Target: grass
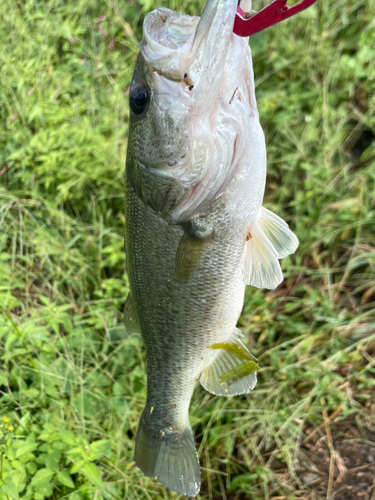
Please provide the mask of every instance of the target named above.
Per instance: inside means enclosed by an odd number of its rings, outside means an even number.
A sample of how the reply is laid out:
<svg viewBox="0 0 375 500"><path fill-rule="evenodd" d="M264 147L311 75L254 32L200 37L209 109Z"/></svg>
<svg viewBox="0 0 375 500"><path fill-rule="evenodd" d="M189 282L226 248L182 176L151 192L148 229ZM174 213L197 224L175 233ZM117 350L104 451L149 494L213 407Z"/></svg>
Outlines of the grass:
<svg viewBox="0 0 375 500"><path fill-rule="evenodd" d="M144 476L133 464L134 438L146 395L144 350L140 337L127 335L122 322L122 308L129 288L124 268L124 175L128 120L127 94L141 36L142 19L147 12L160 5L198 15L204 2L88 0L4 1L0 16L0 279L0 499L155 499L180 498ZM374 393L375 291L374 203L375 157L375 51L374 0L352 2L337 0L318 3L297 17L252 37L258 106L268 145L268 174L265 204L289 223L301 242L296 254L283 262L285 281L274 293L248 287L240 325L248 344L261 363L258 386L251 394L227 399L212 396L197 386L191 406L191 420L199 448L203 477L200 500L296 498L325 498L304 485L299 475L300 465L312 462L302 445L313 428L324 429L324 417L366 419L373 426L375 419L367 410ZM276 461L288 474L277 473Z"/></svg>

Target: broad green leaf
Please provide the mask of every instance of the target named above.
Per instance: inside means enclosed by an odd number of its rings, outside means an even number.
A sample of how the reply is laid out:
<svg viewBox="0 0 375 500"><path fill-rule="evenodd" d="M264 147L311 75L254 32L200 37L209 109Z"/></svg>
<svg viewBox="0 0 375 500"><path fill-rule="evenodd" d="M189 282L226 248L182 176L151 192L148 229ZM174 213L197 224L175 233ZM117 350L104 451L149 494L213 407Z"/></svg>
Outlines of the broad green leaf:
<svg viewBox="0 0 375 500"><path fill-rule="evenodd" d="M7 458L11 461L15 459L16 458L15 455L15 450L12 448L8 448L7 453Z"/></svg>
<svg viewBox="0 0 375 500"><path fill-rule="evenodd" d="M19 495L17 489L15 485L11 479L8 479L5 483L0 486L0 491L7 495L10 499L15 500L19 500Z"/></svg>
<svg viewBox="0 0 375 500"><path fill-rule="evenodd" d="M25 475L26 475L26 471L25 466L20 460L14 460L13 459L12 464L13 469L18 471Z"/></svg>
<svg viewBox="0 0 375 500"><path fill-rule="evenodd" d="M37 464L33 461L26 464L26 467L28 471L31 475L31 476L35 476L34 475L37 469Z"/></svg>
<svg viewBox="0 0 375 500"><path fill-rule="evenodd" d="M89 456L90 460L95 460L99 458L104 455L110 446L110 441L108 440L99 440L90 444Z"/></svg>
<svg viewBox="0 0 375 500"><path fill-rule="evenodd" d="M62 484L70 488L74 488L75 486L73 481L70 475L65 471L60 471L56 476L57 480Z"/></svg>
<svg viewBox="0 0 375 500"><path fill-rule="evenodd" d="M9 479L11 479L16 488L18 492L20 492L24 490L26 481L27 479L27 475L26 470L22 471L14 469L15 470L10 471L8 474ZM14 461L12 464L13 465Z"/></svg>
<svg viewBox="0 0 375 500"><path fill-rule="evenodd" d="M52 444L53 448L60 451L61 450L66 450L66 449L68 445L65 443L61 441L57 441Z"/></svg>
<svg viewBox="0 0 375 500"><path fill-rule="evenodd" d="M73 399L73 405L77 412L82 412L86 417L90 417L92 418L97 417L98 413L103 412L103 403L102 398L95 394L91 393L87 393L75 396Z"/></svg>
<svg viewBox="0 0 375 500"><path fill-rule="evenodd" d="M70 499L68 500L82 500L82 497L78 492L74 492L70 494L68 498Z"/></svg>
<svg viewBox="0 0 375 500"><path fill-rule="evenodd" d="M16 458L19 458L32 452L38 447L38 443L26 443L16 450Z"/></svg>
<svg viewBox="0 0 375 500"><path fill-rule="evenodd" d="M54 472L46 468L45 468L38 470L38 471L33 478L31 483L35 488L45 484L48 483L53 476Z"/></svg>
<svg viewBox="0 0 375 500"><path fill-rule="evenodd" d="M72 446L74 446L76 443L76 438L73 432L69 430L63 429L59 429L58 431L61 438L63 442Z"/></svg>
<svg viewBox="0 0 375 500"><path fill-rule="evenodd" d="M41 495L45 498L46 497L51 497L53 491L52 486L50 483L45 483L47 484L43 484L36 486L38 487L34 487L35 492L34 495L36 494Z"/></svg>
<svg viewBox="0 0 375 500"><path fill-rule="evenodd" d="M56 388L53 384L48 384L45 389L47 394L52 397L56 399L60 397L59 393Z"/></svg>
<svg viewBox="0 0 375 500"><path fill-rule="evenodd" d="M66 452L69 456L72 455L80 455L84 457L88 455L83 447L84 446L77 446L77 447L67 450L67 452Z"/></svg>
<svg viewBox="0 0 375 500"><path fill-rule="evenodd" d="M52 456L48 454L49 455L45 456L44 465L45 463L46 468L52 471L56 472L59 468L58 460L57 460Z"/></svg>
<svg viewBox="0 0 375 500"><path fill-rule="evenodd" d="M103 485L103 481L101 477L99 468L93 463L85 463L83 467L82 468L82 472L95 484L100 487L104 486Z"/></svg>
<svg viewBox="0 0 375 500"><path fill-rule="evenodd" d="M40 392L35 388L31 388L29 389L23 391L25 397L32 399L35 399L39 397Z"/></svg>
<svg viewBox="0 0 375 500"><path fill-rule="evenodd" d="M63 453L59 450L54 448L49 448L48 453L52 458L58 462L60 461L62 454Z"/></svg>
<svg viewBox="0 0 375 500"><path fill-rule="evenodd" d="M81 460L81 461L74 463L72 467L70 469L70 474L74 474L82 471L82 469L86 463L84 460Z"/></svg>

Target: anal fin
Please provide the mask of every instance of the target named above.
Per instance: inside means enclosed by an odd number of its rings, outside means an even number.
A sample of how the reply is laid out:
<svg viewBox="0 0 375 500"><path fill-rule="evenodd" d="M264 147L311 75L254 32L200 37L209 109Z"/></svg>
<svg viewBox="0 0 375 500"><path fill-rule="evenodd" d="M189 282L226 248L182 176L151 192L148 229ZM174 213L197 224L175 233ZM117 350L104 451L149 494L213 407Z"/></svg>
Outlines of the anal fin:
<svg viewBox="0 0 375 500"><path fill-rule="evenodd" d="M208 391L217 395L225 396L229 396L247 393L251 391L255 386L257 382L256 372L259 367L256 359L248 350L244 345L239 338L240 332L237 328L231 338L225 342L211 345L210 348L220 350L219 354L213 362L207 367L203 371L200 378L201 385Z"/></svg>

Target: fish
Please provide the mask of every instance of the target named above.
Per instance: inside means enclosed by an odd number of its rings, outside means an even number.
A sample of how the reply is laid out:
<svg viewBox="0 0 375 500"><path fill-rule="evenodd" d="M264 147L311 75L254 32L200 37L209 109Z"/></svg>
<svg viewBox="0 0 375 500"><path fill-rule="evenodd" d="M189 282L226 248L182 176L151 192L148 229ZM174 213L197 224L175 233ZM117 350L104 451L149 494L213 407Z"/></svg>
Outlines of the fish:
<svg viewBox="0 0 375 500"><path fill-rule="evenodd" d="M257 109L252 61L248 39L232 34L238 0L208 0L201 16L190 16L165 8L158 8L145 16L142 40L129 93L130 118L125 177L125 252L130 291L125 304L124 319L127 330L140 333L145 343L147 366L147 400L140 420L135 443L135 463L146 476L155 478L170 490L193 497L199 492L201 483L200 467L192 429L189 422L189 406L197 381L210 393L220 396L232 396L247 393L256 386L259 364L244 343L237 322L242 310L246 285L273 290L283 279L279 259L295 252L299 241L283 220L263 206L266 177L266 144Z"/></svg>

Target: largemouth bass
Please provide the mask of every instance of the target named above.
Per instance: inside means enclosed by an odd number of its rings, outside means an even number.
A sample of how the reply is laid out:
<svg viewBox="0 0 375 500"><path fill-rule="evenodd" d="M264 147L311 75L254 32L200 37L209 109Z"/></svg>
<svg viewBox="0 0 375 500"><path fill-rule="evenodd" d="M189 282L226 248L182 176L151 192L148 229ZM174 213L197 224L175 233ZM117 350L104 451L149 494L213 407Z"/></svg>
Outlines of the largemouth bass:
<svg viewBox="0 0 375 500"><path fill-rule="evenodd" d="M129 330L140 331L145 342L147 361L147 402L139 424L135 452L136 465L148 476L154 477L171 490L194 497L200 489L200 469L188 413L190 402L197 379L210 393L225 396L247 393L256 385L257 362L242 342L236 325L242 309L246 284L272 290L283 280L279 260L295 251L299 242L285 222L262 206L266 176L266 147L256 105L251 54L247 40L232 34L237 0L209 0L200 18L179 14L163 7L147 15L144 22L144 35L130 90L131 111L126 173L126 252L130 291L125 307L125 322Z"/></svg>

